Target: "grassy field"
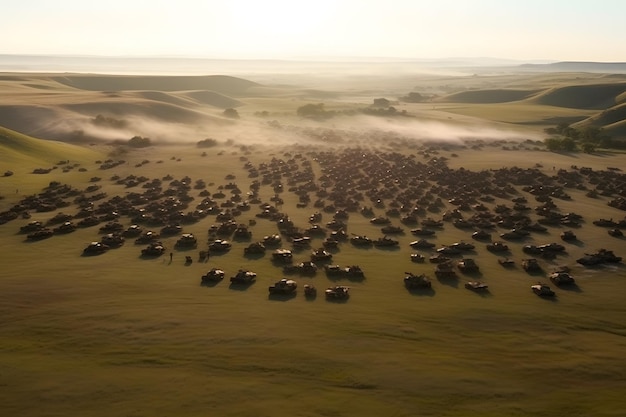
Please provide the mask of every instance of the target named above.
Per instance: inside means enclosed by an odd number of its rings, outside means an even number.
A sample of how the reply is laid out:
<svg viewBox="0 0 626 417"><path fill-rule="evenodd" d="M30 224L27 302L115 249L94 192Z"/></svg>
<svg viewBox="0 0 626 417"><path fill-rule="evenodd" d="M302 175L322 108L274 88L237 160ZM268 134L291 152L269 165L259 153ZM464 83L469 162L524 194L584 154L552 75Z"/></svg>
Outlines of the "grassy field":
<svg viewBox="0 0 626 417"><path fill-rule="evenodd" d="M0 299L2 346L0 361L3 408L10 414L41 416L120 414L129 416L182 415L396 415L479 416L526 415L617 416L625 406L626 370L621 356L626 346L626 309L623 303L626 273L621 266L585 269L573 261L583 253L605 247L623 255L624 241L607 237L605 229L591 225L592 218L621 216L604 199L593 200L574 190L572 202L559 203L561 208L582 214L588 222L576 231L582 242L567 245L568 254L553 261L540 261L546 271L558 263L570 265L579 285L577 290L557 289L556 301L541 300L528 287L543 276L531 276L518 267L506 271L480 243L474 255L481 267L480 279L489 284L490 294L481 296L454 284L434 280L432 293L412 294L401 283L405 271L432 273L434 265L409 262L411 234L400 236L401 250L358 249L345 244L333 259L341 265L358 264L367 272L364 282L347 281L353 295L347 303L329 303L321 297L309 302L300 294L288 300L268 299L267 286L283 275L267 258L248 259L241 256L247 243L237 242L229 253L185 266L182 252L150 260L139 259L140 246L130 243L97 257L80 257L83 246L98 238L97 226L27 244L18 228L27 222L18 220L0 226L0 238L3 246ZM2 181L3 208L20 198L10 193L13 188L27 189L35 177L42 187L54 179L83 189L94 175L103 176L102 187L109 195L124 194L124 188L106 179L112 174L204 178L214 191L231 173L244 191L249 185L240 156L258 164L292 150L259 146L245 152L236 147L210 149L204 158L195 147L160 147L125 154L128 164L109 171L99 171L91 153L75 159L87 172L60 172L39 176L23 171ZM568 156L530 150L508 151L491 146L481 150L441 151L452 167L474 170L503 167L503 163L531 167L541 160L547 172L574 164L602 169L623 164L624 155ZM212 267L222 267L230 277L241 266L258 272L258 282L244 291L232 290L225 281L212 287L200 287L200 276ZM441 246L461 239L472 241L467 232L448 225L432 240ZM285 209L297 224L304 225L313 208L295 209L295 197L285 193ZM353 212L349 229L375 237L377 230L365 217ZM277 231L275 224L261 219L253 229L253 240ZM203 240L213 216L185 228ZM335 283L319 271L315 277L295 279L324 288ZM558 241L561 228L550 228L549 232L525 243ZM513 244L512 257L518 261L525 257L520 244ZM46 220L52 213L34 213L32 219ZM307 250L296 254L296 260L307 260ZM244 222L254 217L254 209L240 218ZM267 201L272 190L262 188L262 198ZM152 162L137 169L135 163L145 159ZM172 248L176 237L164 240Z"/></svg>
<svg viewBox="0 0 626 417"><path fill-rule="evenodd" d="M232 251L198 263L196 251L206 248L209 227L217 222L214 215L183 228L199 237L197 250L173 250L177 236L162 239L173 255L144 260L132 240L99 256L81 257L84 246L100 238L97 225L32 243L19 229L31 220L45 221L58 212L77 213L76 205L0 224L0 404L5 414L24 416L300 416L621 416L626 406L626 362L622 359L626 344L626 269L621 264L585 269L574 260L603 247L625 257L625 242L591 223L598 218L624 219L624 212L608 206L609 196L587 197L584 190L567 188L572 200L556 200L562 213L575 212L584 217L575 242L565 243L558 237L565 227L553 226L520 242L508 242L516 267L505 270L483 242L472 241L471 232L448 224L431 239L438 247L462 240L477 244L470 256L480 265L480 275L460 275L458 282L435 279L433 263L411 263L409 243L416 239L405 225L398 250L361 249L345 242L334 255L333 264L362 266L365 280L334 279L319 271L312 277L292 276L300 284L296 297L270 298L267 287L285 275L271 260L271 251L260 257L243 257L248 241L234 241ZM0 213L57 181L84 191L95 175L109 198L143 190L114 183L112 175L203 179L212 194L233 180L245 194L253 180L243 166L247 161L256 166L300 154L309 160L318 179L322 172L316 153L325 149L337 154L358 145L367 155L394 152L424 160L445 157L449 168L474 172L515 166L552 176L575 165L599 171L626 166L626 154L605 152L591 155L548 153L534 142L490 139L459 145L462 126L488 126L493 137L513 130L536 140L544 126L596 115L597 110L542 103L524 94L517 101L494 103L507 94L480 101L397 104L415 118L404 124L384 118L347 118L308 123L295 118L295 108L308 102L326 102L328 110L357 108L367 105L384 91L372 89L372 78L352 78L342 85L336 78L300 86L261 86L229 80L220 90L209 88L213 79L187 77L159 91L146 79L138 91L102 91L128 88L127 78L22 75L1 79L0 118L27 127L26 113L14 107L29 106L69 117L95 117L98 112L135 121L144 116L157 125L152 131L184 132L177 144L124 151L100 141L80 146L35 139L4 128L0 131L0 174L10 169L15 175L0 178ZM388 94L405 94L414 87L426 91L475 88L536 91L572 85L581 74L481 77L406 77L389 85ZM553 260L539 260L544 272L530 275L521 268L524 244L564 243L567 252ZM570 288L552 286L558 295L552 300L538 298L529 287L560 265L570 266L578 285ZM340 283L352 287L350 300L340 303L326 301L321 293L313 300L303 297L302 286L309 283L321 290ZM303 229L316 207L296 208L297 196L285 190L281 210ZM243 224L256 219L251 242L278 231L276 223L255 217L256 205L236 219ZM427 273L433 280L432 292L409 292L403 285L404 272ZM349 232L381 237L380 228L356 211L349 218ZM229 287L228 278L242 267L257 272L258 281L247 289ZM216 101L230 98L240 101L241 121L226 121ZM430 124L449 127L439 135L450 135L447 145L429 146L410 134L436 135ZM213 286L200 286L201 276L214 266L226 270L226 279ZM464 289L465 280L480 279L490 286L484 295ZM195 140L213 136L221 143L214 148L198 149ZM98 169L102 159L123 159L127 162L109 170ZM598 74L578 79L581 86L607 82ZM260 199L267 203L275 192L267 184L260 188ZM294 251L294 261L307 261L309 250ZM190 210L201 200L200 190L193 189ZM262 126L275 119L283 128L269 131ZM198 125L172 122L179 113ZM516 191L537 206L533 196L516 186ZM441 212L427 213L436 219L453 206L447 202ZM486 206L511 203L510 199L498 198ZM255 111L270 110L269 118L254 117ZM49 174L32 174L39 167L53 168ZM313 238L312 249L320 246L323 238ZM221 133L219 126L240 126ZM185 265L184 256L191 255L195 262ZM375 208L375 215L385 215L385 208ZM322 226L333 214L323 213Z"/></svg>

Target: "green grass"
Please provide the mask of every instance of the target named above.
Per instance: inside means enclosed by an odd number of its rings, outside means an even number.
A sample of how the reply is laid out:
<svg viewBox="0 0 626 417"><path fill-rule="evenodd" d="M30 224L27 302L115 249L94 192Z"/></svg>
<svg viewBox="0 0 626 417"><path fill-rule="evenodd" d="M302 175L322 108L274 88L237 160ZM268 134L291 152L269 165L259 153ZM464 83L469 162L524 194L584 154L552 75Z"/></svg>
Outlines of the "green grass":
<svg viewBox="0 0 626 417"><path fill-rule="evenodd" d="M576 124L577 127L594 126L602 128L606 133L610 135L623 137L626 133L626 103L622 103L611 107Z"/></svg>
<svg viewBox="0 0 626 417"><path fill-rule="evenodd" d="M595 111L584 110L544 105L532 104L523 101L517 102L493 104L445 104L441 106L437 105L437 108L450 113L454 113L477 118L477 120L488 120L496 122L510 124L512 128L521 126L554 126L563 121L570 123L577 122L596 114Z"/></svg>
<svg viewBox="0 0 626 417"><path fill-rule="evenodd" d="M253 260L242 256L246 242L235 242L230 253L184 266L184 255L198 252L174 251L174 258L139 259L141 246L131 242L97 257L80 257L83 247L100 236L96 226L31 244L18 231L28 220L16 220L0 226L0 338L0 403L5 414L24 416L191 416L202 415L239 416L556 416L618 416L626 406L626 368L622 357L626 345L625 270L622 266L586 269L575 264L575 258L604 247L624 256L624 241L612 238L590 222L598 217L620 219L624 214L606 205L610 197L586 198L582 190L568 189L573 201L557 201L562 211L582 214L587 222L575 231L582 242L566 244L568 253L554 261L540 261L546 272L558 264L572 265L580 291L556 288L556 301L539 300L528 287L546 275L530 276L519 267L523 244L510 244L517 268L504 270L480 242L474 255L491 294L482 297L463 288L464 275L457 286L434 279L433 265L410 263L410 233L398 237L402 245L398 251L366 250L344 244L333 260L342 265L359 264L367 274L363 282L340 280L351 287L352 298L346 303L328 303L321 295L311 302L302 297L302 284L312 283L321 290L338 282L319 272L314 278L295 277L301 289L296 297L286 300L269 299L267 287L284 275L266 256ZM267 110L283 125L302 125L294 115L297 107L310 101L325 102L329 111L364 107L377 97L393 99L411 91L434 92L476 89L464 95L498 94L479 103L397 104L420 120L522 129L531 133L561 121L576 122L598 113L593 107L605 95L590 94L582 109L570 107L568 86L597 84L602 75L582 74L501 75L497 76L452 77L430 76L391 78L363 76L344 81L324 76L307 86L259 86L240 79L79 76L13 79L2 85L16 101L28 103L35 97L54 108L72 109L81 114L138 112L163 121L196 120L196 112L207 111L183 95L190 90L212 90L241 100L242 126L248 127L255 111ZM246 192L250 184L241 156L256 164L297 152L320 151L320 146L289 147L252 145L247 151L235 145L201 149L190 146L156 146L116 156L129 162L112 170L100 171L95 161L107 158L112 149L105 145L84 148L34 139L5 129L0 130L0 170L12 169L16 175L0 179L0 212L9 208L24 196L37 193L54 180L84 189L95 175L109 197L134 191L109 180L112 174L203 178L212 192L229 181L224 176L233 173L240 188ZM449 167L482 170L515 165L527 169L541 163L546 174L575 165L601 169L624 166L626 154L560 154L531 150L535 146L502 142L475 149L442 148L435 155L447 156ZM429 274L433 279L433 293L408 293L401 282L406 271ZM228 288L228 280L241 267L258 272L258 282L243 292ZM315 208L297 208L295 195L286 192L284 210L302 228ZM349 231L378 238L380 230L358 213L351 213ZM439 245L470 239L470 233L448 225L432 240ZM415 153L419 145L365 141L365 149ZM226 280L212 287L200 287L200 276L213 266L226 269ZM50 167L67 158L87 171L56 169L44 176L30 173L36 167ZM184 229L197 235L202 249L214 216ZM553 88L543 104L530 100L502 103L541 89ZM253 241L278 230L273 223L259 219L253 230ZM560 242L558 226L524 243ZM126 88L142 91L114 93L118 98L87 90L117 90ZM236 144L255 137L254 129L235 138ZM32 220L47 220L55 213L33 213ZM258 211L254 208L237 219L246 223ZM308 250L295 253L296 261L308 260ZM63 95L40 95L59 91L57 82L65 83ZM265 186L260 197L267 202L273 193ZM69 86L86 89L66 97ZM170 249L177 238L163 239ZM58 210L74 214L76 206ZM146 158L150 163L135 167Z"/></svg>
<svg viewBox="0 0 626 417"><path fill-rule="evenodd" d="M83 147L61 142L51 141L47 141L31 137L0 126L0 151L2 155L2 167L5 169L16 169L22 171L25 169L32 171L32 165L38 163L50 165L61 160L81 161L94 160L102 156L100 152Z"/></svg>
<svg viewBox="0 0 626 417"><path fill-rule="evenodd" d="M475 104L501 103L519 101L526 99L535 95L542 90L525 90L503 89L483 89L479 90L475 90L465 91L446 96L438 100L446 102L459 103L477 103Z"/></svg>
<svg viewBox="0 0 626 417"><path fill-rule="evenodd" d="M410 295L401 284L405 271L432 273L432 264L412 264L409 259L411 234L399 237L403 245L399 251L363 250L345 244L335 258L340 265L360 264L367 274L364 282L350 282L352 297L347 303L328 303L321 297L307 302L301 293L286 301L268 300L267 286L283 275L265 256L256 260L241 257L246 243L236 243L228 255L212 256L208 264L183 265L184 252L175 251L173 264L168 259L139 260L139 248L130 242L99 257L79 257L84 245L98 237L97 226L32 244L16 233L26 220L0 225L0 243L4 249L0 274L0 305L2 345L0 352L0 401L6 414L26 416L108 415L145 416L195 415L400 416L588 416L615 416L626 406L623 352L626 347L625 269L621 268L583 269L572 262L580 255L604 246L623 256L623 241L608 238L604 229L591 225L592 218L620 216L606 204L607 198L587 199L581 191L572 190L572 202L557 202L563 210L583 214L588 222L576 231L584 244L568 246L568 255L557 260L572 266L581 291L557 290L557 301L540 300L528 288L537 278L518 268L505 271L480 243L475 256L492 294L486 297L434 280L432 295ZM228 182L223 176L232 172L243 191L249 184L238 148L211 148L205 158L193 147L155 147L124 155L130 163L109 171L99 171L95 162L84 161L87 172L56 172L42 176L46 182L54 179L84 189L93 175L103 176L103 188L110 196L130 191L107 180L111 175L182 176L205 179L211 191ZM488 147L482 150L441 151L452 167L472 169L498 168L510 164L529 168L541 160L546 173L575 164L600 169L623 165L624 155L565 155L528 151L506 151ZM213 266L225 268L228 277L242 266L258 272L258 282L245 291L230 290L224 281L213 287L200 287L200 276ZM294 196L287 193L284 209L301 226L315 209L296 209ZM254 164L282 155L283 149L255 146L247 156ZM376 237L378 229L356 212L350 217L350 230ZM470 241L468 232L448 226L433 240L440 245L463 239ZM253 229L253 240L277 230L273 223L260 219ZM186 228L204 241L208 227L214 222L213 216ZM321 289L334 283L320 272L313 278L296 278L301 286L309 281ZM533 235L536 243L559 241L560 228L551 228L546 235ZM25 188L32 176L22 174L11 177L12 184ZM525 258L520 245L513 245L513 258ZM34 213L33 219L47 219L55 213ZM264 186L261 197L268 201L272 191ZM0 200L0 207L7 207L16 197ZM244 222L255 215L255 209L239 218ZM144 159L152 161L137 169L133 164ZM309 253L303 250L295 259L304 261ZM164 243L171 248L176 238L167 238ZM554 263L540 261L547 271Z"/></svg>

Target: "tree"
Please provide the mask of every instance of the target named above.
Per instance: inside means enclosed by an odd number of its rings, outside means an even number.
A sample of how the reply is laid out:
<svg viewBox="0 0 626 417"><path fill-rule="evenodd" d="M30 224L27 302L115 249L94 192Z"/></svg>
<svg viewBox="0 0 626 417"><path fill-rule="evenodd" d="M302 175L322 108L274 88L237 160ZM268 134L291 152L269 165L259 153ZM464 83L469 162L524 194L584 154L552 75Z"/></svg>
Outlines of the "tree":
<svg viewBox="0 0 626 417"><path fill-rule="evenodd" d="M302 117L313 118L326 118L331 117L335 114L333 112L325 111L323 103L318 103L316 104L311 103L301 106L297 110L297 115Z"/></svg>
<svg viewBox="0 0 626 417"><path fill-rule="evenodd" d="M236 109L232 108L228 108L223 111L223 115L226 117L234 119L239 119L240 117Z"/></svg>
<svg viewBox="0 0 626 417"><path fill-rule="evenodd" d="M197 142L197 147L202 148L212 147L217 145L218 144L217 140L216 140L212 138L208 138Z"/></svg>
<svg viewBox="0 0 626 417"><path fill-rule="evenodd" d="M576 150L576 141L573 139L575 138L568 137L561 139L561 146L562 150L570 152Z"/></svg>
<svg viewBox="0 0 626 417"><path fill-rule="evenodd" d="M390 106L390 104L391 104L389 100L385 98L377 98L373 100L373 106L376 107L382 107L386 108Z"/></svg>
<svg viewBox="0 0 626 417"><path fill-rule="evenodd" d="M596 151L596 145L590 142L586 142L582 144L582 152L590 154Z"/></svg>
<svg viewBox="0 0 626 417"><path fill-rule="evenodd" d="M576 128L564 123L560 123L556 127L543 129L547 134L554 135L559 135L544 140L544 143L549 150L575 151L579 147L583 152L592 153L598 148L622 148L626 147L622 142L613 140L601 127L591 126L586 126L582 128Z"/></svg>
<svg viewBox="0 0 626 417"><path fill-rule="evenodd" d="M399 98L399 100L410 103L417 103L422 102L426 100L426 97L417 92L411 92L407 95Z"/></svg>
<svg viewBox="0 0 626 417"><path fill-rule="evenodd" d="M580 131L577 129L570 127L568 127L565 132L565 136L574 140L576 140L580 138L581 136L581 131Z"/></svg>
<svg viewBox="0 0 626 417"><path fill-rule="evenodd" d="M556 126L556 132L559 134L565 135L566 130L570 127L568 123L562 122Z"/></svg>
<svg viewBox="0 0 626 417"><path fill-rule="evenodd" d="M548 138L544 140L544 145L545 143L547 149L551 151L568 151L568 152L576 150L576 143L573 139L568 137L564 138L552 137L553 138Z"/></svg>
<svg viewBox="0 0 626 417"><path fill-rule="evenodd" d="M98 114L95 118L91 120L92 124L99 126L110 128L118 129L122 129L127 128L129 124L126 120L120 119L116 119L112 117L108 117L101 114Z"/></svg>
<svg viewBox="0 0 626 417"><path fill-rule="evenodd" d="M582 139L588 141L594 142L594 143L598 142L600 138L602 133L602 129L597 127L591 126L587 126L582 130L581 135Z"/></svg>
<svg viewBox="0 0 626 417"><path fill-rule="evenodd" d="M563 139L556 137L550 137L552 138L547 138L543 141L547 149L554 152L554 151L558 151L563 150Z"/></svg>
<svg viewBox="0 0 626 417"><path fill-rule="evenodd" d="M151 139L146 137L145 138L140 136L135 136L132 138L127 142L128 146L137 148L141 148L151 146Z"/></svg>

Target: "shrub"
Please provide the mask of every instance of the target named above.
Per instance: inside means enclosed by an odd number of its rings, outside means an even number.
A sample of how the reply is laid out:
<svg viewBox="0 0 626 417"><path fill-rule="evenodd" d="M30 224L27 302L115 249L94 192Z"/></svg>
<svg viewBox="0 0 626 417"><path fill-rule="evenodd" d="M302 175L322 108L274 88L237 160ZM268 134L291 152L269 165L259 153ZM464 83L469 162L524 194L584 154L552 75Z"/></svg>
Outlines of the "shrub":
<svg viewBox="0 0 626 417"><path fill-rule="evenodd" d="M327 118L334 116L334 112L326 111L323 103L314 104L310 103L297 108L297 115L302 117L322 119Z"/></svg>
<svg viewBox="0 0 626 417"><path fill-rule="evenodd" d="M582 144L582 151L589 154L595 152L596 148L596 145L592 143L588 142L586 142Z"/></svg>
<svg viewBox="0 0 626 417"><path fill-rule="evenodd" d="M99 126L113 128L118 129L122 129L128 127L128 123L126 120L109 117L98 114L95 118L91 120L92 124Z"/></svg>
<svg viewBox="0 0 626 417"><path fill-rule="evenodd" d="M411 92L407 95L399 98L400 101L411 103L419 103L427 100L428 99L420 94L421 93L415 92Z"/></svg>
<svg viewBox="0 0 626 417"><path fill-rule="evenodd" d="M236 109L232 108L228 108L223 111L223 115L226 117L234 119L239 119L240 117L240 116Z"/></svg>
<svg viewBox="0 0 626 417"><path fill-rule="evenodd" d="M136 148L141 148L151 146L151 139L146 137L136 136L132 138L127 142L128 146Z"/></svg>
<svg viewBox="0 0 626 417"><path fill-rule="evenodd" d="M215 146L218 144L217 140L210 138L206 138L208 139L201 140L197 142L197 147L202 148L214 147Z"/></svg>
<svg viewBox="0 0 626 417"><path fill-rule="evenodd" d="M547 149L551 151L568 151L568 152L576 150L576 142L574 139L567 137L563 138L555 137L544 139L544 143Z"/></svg>
<svg viewBox="0 0 626 417"><path fill-rule="evenodd" d="M377 98L373 100L373 102L372 106L375 107L382 107L386 108L390 106L391 104L389 100L385 98Z"/></svg>

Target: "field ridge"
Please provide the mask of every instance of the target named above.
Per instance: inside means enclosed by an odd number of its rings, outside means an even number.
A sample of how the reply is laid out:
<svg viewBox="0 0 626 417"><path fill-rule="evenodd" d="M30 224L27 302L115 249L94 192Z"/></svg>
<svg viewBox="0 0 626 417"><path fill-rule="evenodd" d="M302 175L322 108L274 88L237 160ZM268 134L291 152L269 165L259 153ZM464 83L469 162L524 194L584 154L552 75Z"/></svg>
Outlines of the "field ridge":
<svg viewBox="0 0 626 417"><path fill-rule="evenodd" d="M437 100L443 102L451 102L470 103L483 104L500 103L520 101L530 98L541 92L542 90L505 89L504 89L481 89L477 90L465 91L451 94Z"/></svg>
<svg viewBox="0 0 626 417"><path fill-rule="evenodd" d="M120 91L149 90L166 91L209 90L228 95L243 95L247 89L259 85L258 83L241 78L230 76L220 75L198 76L126 76L104 75L83 75L78 74L67 76L52 76L51 79L80 90L97 91Z"/></svg>

